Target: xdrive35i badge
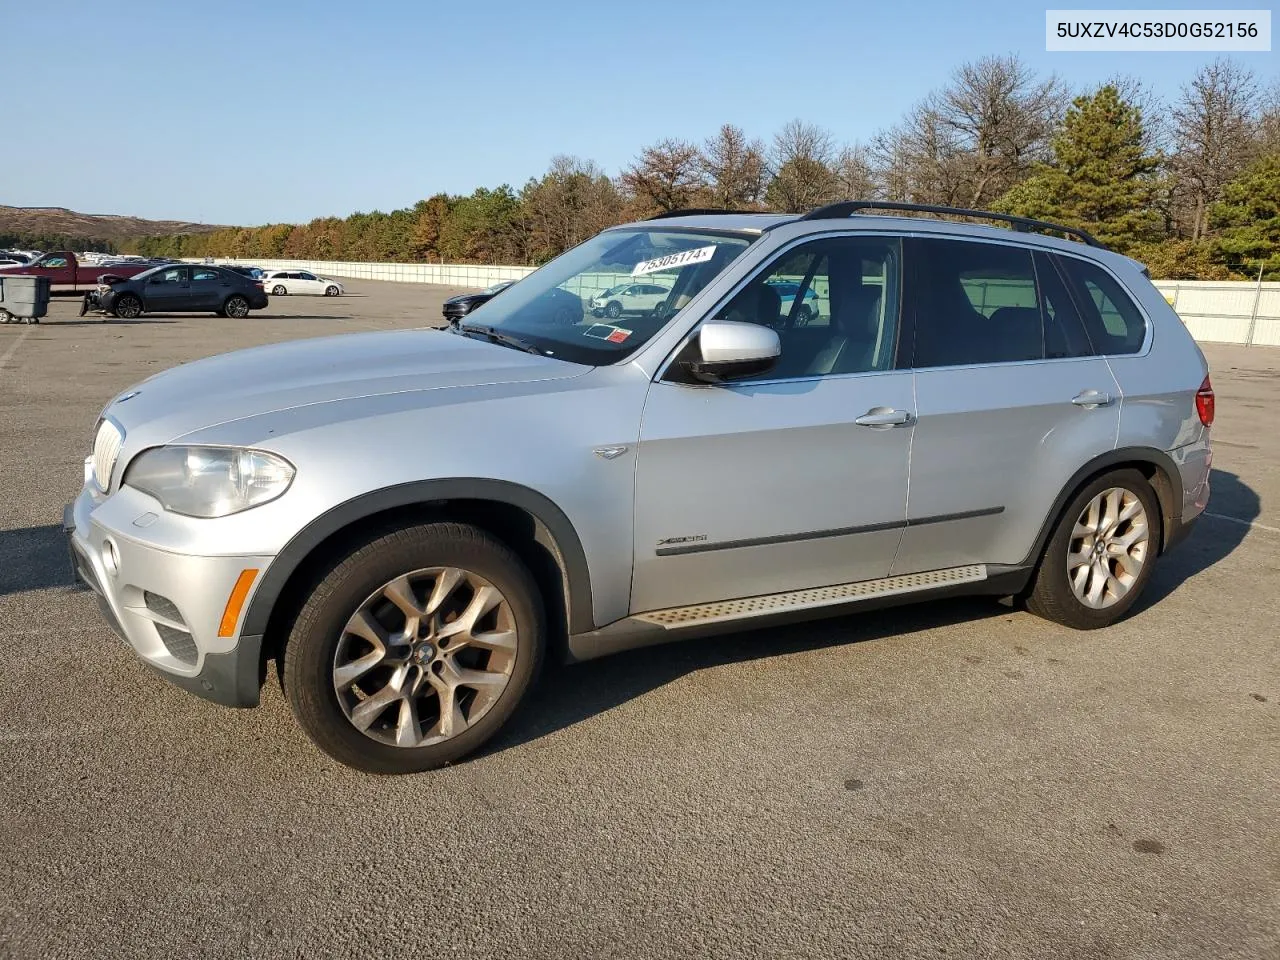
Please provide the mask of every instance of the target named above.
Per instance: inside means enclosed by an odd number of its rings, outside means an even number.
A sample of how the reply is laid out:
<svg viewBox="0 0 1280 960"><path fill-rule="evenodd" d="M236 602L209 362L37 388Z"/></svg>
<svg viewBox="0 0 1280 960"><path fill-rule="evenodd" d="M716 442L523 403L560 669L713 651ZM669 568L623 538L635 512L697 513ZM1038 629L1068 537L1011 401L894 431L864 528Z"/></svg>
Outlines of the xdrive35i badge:
<svg viewBox="0 0 1280 960"><path fill-rule="evenodd" d="M658 541L657 546L664 546L696 542L702 542L708 539L707 535L703 534L695 535L665 538Z"/></svg>

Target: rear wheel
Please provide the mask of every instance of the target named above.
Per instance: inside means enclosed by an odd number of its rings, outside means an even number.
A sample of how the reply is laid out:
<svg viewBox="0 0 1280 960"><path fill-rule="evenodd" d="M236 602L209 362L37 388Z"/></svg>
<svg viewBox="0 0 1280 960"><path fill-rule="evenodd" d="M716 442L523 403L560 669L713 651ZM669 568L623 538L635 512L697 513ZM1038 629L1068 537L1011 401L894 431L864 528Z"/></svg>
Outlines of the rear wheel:
<svg viewBox="0 0 1280 960"><path fill-rule="evenodd" d="M473 752L500 728L523 699L541 667L545 630L542 606L532 576L510 549L476 527L452 523L433 523L393 531L352 552L318 584L294 623L284 655L284 691L301 726L321 749L344 764L374 773L407 773L436 768Z"/></svg>
<svg viewBox="0 0 1280 960"><path fill-rule="evenodd" d="M287 290L285 286L281 285L276 285L271 289L271 294L275 296L283 296L287 294Z"/></svg>
<svg viewBox="0 0 1280 960"><path fill-rule="evenodd" d="M1161 543L1159 502L1147 479L1138 471L1126 468L1098 477L1079 492L1067 508L1047 544L1028 599L1028 608L1038 615L1077 629L1093 629L1108 626L1120 620L1132 607L1149 581Z"/></svg>
<svg viewBox="0 0 1280 960"><path fill-rule="evenodd" d="M118 298L113 306L113 312L116 317L123 319L134 319L142 314L142 304L139 298L132 294L123 294Z"/></svg>
<svg viewBox="0 0 1280 960"><path fill-rule="evenodd" d="M233 295L224 304L223 311L227 317L240 318L246 317L249 313L250 307L248 301L244 297L237 295Z"/></svg>

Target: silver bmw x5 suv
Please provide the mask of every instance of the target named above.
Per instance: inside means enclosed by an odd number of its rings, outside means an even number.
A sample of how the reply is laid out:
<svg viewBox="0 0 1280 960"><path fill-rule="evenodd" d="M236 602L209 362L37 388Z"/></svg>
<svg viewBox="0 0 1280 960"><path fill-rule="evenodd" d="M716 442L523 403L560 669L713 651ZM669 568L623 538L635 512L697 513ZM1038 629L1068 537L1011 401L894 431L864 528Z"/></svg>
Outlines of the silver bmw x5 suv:
<svg viewBox="0 0 1280 960"><path fill-rule="evenodd" d="M101 413L82 492L63 518L78 576L95 591L107 620L146 663L189 691L230 706L254 706L272 660L297 719L321 749L350 766L385 773L425 770L463 757L490 738L526 696L547 654L577 661L653 642L961 592L1020 597L1034 613L1080 629L1108 626L1133 608L1159 556L1183 536L1208 502L1214 400L1202 353L1138 263L1107 250L1082 231L1006 217L1017 229L873 211L895 205L844 202L797 216L704 213L672 215L610 229L552 261L448 330L418 329L305 340L219 355L156 375L113 399ZM600 292L639 279L668 289L662 303L640 316L593 318L589 304Z"/></svg>

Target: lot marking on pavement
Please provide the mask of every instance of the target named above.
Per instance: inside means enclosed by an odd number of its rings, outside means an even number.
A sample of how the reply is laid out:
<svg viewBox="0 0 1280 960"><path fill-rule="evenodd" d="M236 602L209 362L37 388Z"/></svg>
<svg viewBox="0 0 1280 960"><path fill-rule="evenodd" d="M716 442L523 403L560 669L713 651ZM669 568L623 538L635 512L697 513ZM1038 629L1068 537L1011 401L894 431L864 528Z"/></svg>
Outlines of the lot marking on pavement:
<svg viewBox="0 0 1280 960"><path fill-rule="evenodd" d="M1280 534L1280 528L1270 526L1254 521L1249 521L1227 515L1223 515L1205 511L1204 515L1211 518L1223 520L1250 527L1259 529L1273 533Z"/></svg>
<svg viewBox="0 0 1280 960"><path fill-rule="evenodd" d="M29 336L32 331L33 327L29 324L21 335L13 342L5 353L0 358L0 373L5 367L23 341Z"/></svg>

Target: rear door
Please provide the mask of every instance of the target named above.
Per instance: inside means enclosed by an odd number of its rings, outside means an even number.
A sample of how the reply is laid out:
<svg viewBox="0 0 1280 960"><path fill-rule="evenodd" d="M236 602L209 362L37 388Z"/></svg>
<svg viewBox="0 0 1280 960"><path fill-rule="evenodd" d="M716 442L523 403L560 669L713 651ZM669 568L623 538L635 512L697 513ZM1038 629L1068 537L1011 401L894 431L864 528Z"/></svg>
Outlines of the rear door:
<svg viewBox="0 0 1280 960"><path fill-rule="evenodd" d="M1053 503L1072 475L1090 459L1114 448L1119 424L1119 388L1105 359L1095 356L1073 301L1051 257L1018 245L983 240L918 238L908 242L909 306L915 320L914 375L918 421L913 442L907 529L892 572L896 575L977 563L1018 565L1025 562Z"/></svg>
<svg viewBox="0 0 1280 960"><path fill-rule="evenodd" d="M177 266L160 270L148 277L143 292L146 309L151 312L177 311L189 309L191 292L190 277L190 267Z"/></svg>
<svg viewBox="0 0 1280 960"><path fill-rule="evenodd" d="M211 267L197 266L191 268L191 282L189 308L195 310L217 310L234 291L232 278L230 274Z"/></svg>

